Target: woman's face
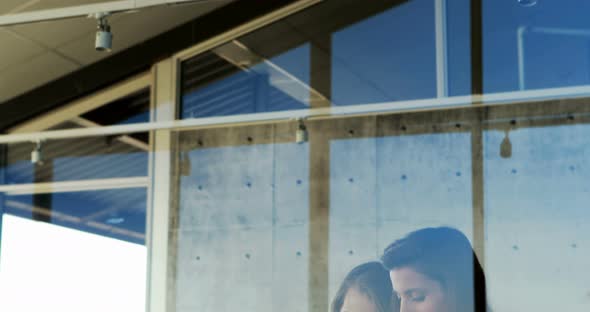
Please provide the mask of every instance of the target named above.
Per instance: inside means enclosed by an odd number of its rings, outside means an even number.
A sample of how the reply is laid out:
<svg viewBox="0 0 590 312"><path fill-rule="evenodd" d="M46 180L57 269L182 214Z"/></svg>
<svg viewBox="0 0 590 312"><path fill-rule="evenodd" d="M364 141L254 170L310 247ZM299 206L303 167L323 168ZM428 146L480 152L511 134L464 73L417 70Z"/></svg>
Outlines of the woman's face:
<svg viewBox="0 0 590 312"><path fill-rule="evenodd" d="M394 292L400 300L400 312L450 312L448 301L445 295L442 287L440 283L408 267L401 267L401 268L390 271L390 276Z"/></svg>
<svg viewBox="0 0 590 312"><path fill-rule="evenodd" d="M355 287L351 287L348 291L344 299L342 307L340 312L378 312L375 303L366 295L359 291Z"/></svg>

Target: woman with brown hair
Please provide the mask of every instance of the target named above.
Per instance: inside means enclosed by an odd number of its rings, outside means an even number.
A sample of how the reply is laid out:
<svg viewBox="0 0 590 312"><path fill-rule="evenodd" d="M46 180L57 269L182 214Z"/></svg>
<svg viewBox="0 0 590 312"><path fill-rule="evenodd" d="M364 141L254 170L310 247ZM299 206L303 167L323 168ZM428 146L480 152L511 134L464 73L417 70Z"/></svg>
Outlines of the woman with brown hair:
<svg viewBox="0 0 590 312"><path fill-rule="evenodd" d="M381 259L383 264L389 272L394 292L400 301L400 312L487 312L485 278L483 270L468 240L463 233L455 229L446 227L438 228L427 228L415 231L389 245L385 250Z"/></svg>
<svg viewBox="0 0 590 312"><path fill-rule="evenodd" d="M393 297L392 288L387 270L378 262L368 262L355 267L345 278L340 287L332 303L332 312L396 312L399 305L397 298Z"/></svg>

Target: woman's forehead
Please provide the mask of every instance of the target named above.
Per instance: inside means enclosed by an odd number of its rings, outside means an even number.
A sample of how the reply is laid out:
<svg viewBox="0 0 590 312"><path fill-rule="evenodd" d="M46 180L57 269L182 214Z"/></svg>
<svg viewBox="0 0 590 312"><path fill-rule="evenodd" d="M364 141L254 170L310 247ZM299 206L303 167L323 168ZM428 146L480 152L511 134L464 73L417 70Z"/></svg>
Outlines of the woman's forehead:
<svg viewBox="0 0 590 312"><path fill-rule="evenodd" d="M400 294L411 290L422 289L430 289L438 286L438 282L419 272L418 272L410 267L400 267L402 268L397 268L390 271L390 276L392 284L394 291Z"/></svg>

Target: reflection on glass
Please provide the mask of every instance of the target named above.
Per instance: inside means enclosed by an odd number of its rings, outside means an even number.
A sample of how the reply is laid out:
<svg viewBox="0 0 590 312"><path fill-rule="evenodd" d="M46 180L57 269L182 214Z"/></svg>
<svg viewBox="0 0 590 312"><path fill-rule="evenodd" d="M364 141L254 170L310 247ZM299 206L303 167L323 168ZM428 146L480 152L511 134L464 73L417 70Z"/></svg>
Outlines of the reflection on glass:
<svg viewBox="0 0 590 312"><path fill-rule="evenodd" d="M471 65L471 32L469 31L471 27L470 6L470 0L454 0L450 1L443 1L446 5L446 38L446 43L444 46L446 50L447 71L445 77L447 81L448 96L459 96L471 94L471 76L472 72Z"/></svg>
<svg viewBox="0 0 590 312"><path fill-rule="evenodd" d="M535 127L518 127L520 120L513 126L507 122L496 125L485 133L485 169L486 226L487 232L486 259L491 298L498 311L513 311L532 308L536 311L554 311L558 309L570 311L586 311L589 305L587 282L590 277L585 268L590 255L587 248L590 244L590 230L587 225L590 219L587 202L590 195L588 185L590 177L588 163L590 128L587 123L567 125L559 115L549 115L544 122ZM510 139L513 151L511 157L505 158L499 154L505 128L511 128Z"/></svg>
<svg viewBox="0 0 590 312"><path fill-rule="evenodd" d="M538 1L504 1L484 0L483 5L484 80L485 93L578 86L590 84L590 67L588 66L590 50L590 23L585 14L590 8L590 3L586 1Z"/></svg>
<svg viewBox="0 0 590 312"><path fill-rule="evenodd" d="M98 179L132 177L146 176L148 167L148 134L138 134L118 136L46 141L41 144L42 161L34 164L31 158L31 153L38 145L34 143L22 143L7 145L6 166L0 169L5 175L4 184L14 184L91 179Z"/></svg>
<svg viewBox="0 0 590 312"><path fill-rule="evenodd" d="M265 58L239 41L235 40L193 59L183 63L182 80L183 89L182 106L182 117L187 118L231 115L308 108L311 96L309 84L309 45L303 45L271 58Z"/></svg>
<svg viewBox="0 0 590 312"><path fill-rule="evenodd" d="M331 142L330 179L330 293L333 297L343 275L360 262L373 260L395 238L401 237L410 231L425 226L451 225L460 229L470 237L472 230L470 133L453 131L449 133L403 135L368 138L338 139ZM391 129L388 118L384 117L378 124L381 129ZM334 126L334 136L341 129Z"/></svg>
<svg viewBox="0 0 590 312"><path fill-rule="evenodd" d="M182 64L182 118L206 117L300 109L330 105L352 105L436 97L436 62L434 11L434 3L430 0L401 1L397 0L381 1L325 1L315 6L189 59Z"/></svg>
<svg viewBox="0 0 590 312"><path fill-rule="evenodd" d="M6 146L4 159L0 168L0 174L4 175L2 184L21 184L45 182L147 176L149 141L149 133L133 133L135 134L63 140L54 140L11 144ZM105 126L145 122L149 122L150 96L150 89L144 89L104 105L68 120L62 120L57 113L54 120L48 122L54 125L45 130L68 130ZM33 162L32 150L39 151L40 158L38 162Z"/></svg>
<svg viewBox="0 0 590 312"><path fill-rule="evenodd" d="M486 94L530 90L544 90L548 92L529 95L539 97L559 97L572 93L588 93L585 89L545 90L590 84L589 48L590 24L584 14L590 7L590 3L582 1L482 1L481 20L468 0L443 1L425 0L383 0L367 2L353 1L325 1L189 59L182 64L183 81L182 118L217 116L278 111L329 106L382 103L472 94L472 90ZM526 96L522 94L511 94L515 97Z"/></svg>
<svg viewBox="0 0 590 312"><path fill-rule="evenodd" d="M138 244L145 244L146 203L146 192L145 188L122 189L93 191L68 192L48 194L24 195L3 195L3 207L4 213L23 218L46 222L65 227Z"/></svg>
<svg viewBox="0 0 590 312"><path fill-rule="evenodd" d="M434 5L432 0L409 1L389 9L385 9L374 16L359 18L357 22L332 32L332 100L334 105L353 105L436 97L436 83ZM353 16L356 9L349 7L335 9L343 15ZM367 5L363 4L359 0L357 5Z"/></svg>
<svg viewBox="0 0 590 312"><path fill-rule="evenodd" d="M485 277L481 266L466 236L458 230L447 227L437 227L417 230L394 242L386 248L381 259L384 266L389 270L394 292L399 299L400 311L446 312L448 311L483 312L487 311Z"/></svg>
<svg viewBox="0 0 590 312"><path fill-rule="evenodd" d="M375 261L362 264L352 269L345 277L332 303L331 312L338 312L344 311L355 312L359 312L363 311L370 312L392 312L396 311L399 304L394 296L391 282L389 278L389 273L380 262Z"/></svg>
<svg viewBox="0 0 590 312"><path fill-rule="evenodd" d="M586 161L588 153L588 109L579 103L528 103L492 107L308 121L309 141L301 144L294 143L296 121L287 129L280 124L187 131L180 134L181 167L190 162L189 170L180 169L177 239L176 306L178 311L240 309L250 311L273 311L279 306L284 310L313 311L315 307L332 305L332 311L380 310L379 295L384 288L358 293L358 287L390 279L399 301L392 297L393 310L412 311L413 305L428 303L429 311L519 311L532 307L537 311L585 311L588 306L586 263L590 255L586 251L590 234L586 225L590 221L585 198L589 195ZM363 280L366 268L380 258L388 270ZM229 297L226 291L230 286L233 291ZM488 114L480 120L482 110Z"/></svg>
<svg viewBox="0 0 590 312"><path fill-rule="evenodd" d="M294 311L307 310L307 273L309 252L307 235L309 218L307 209L308 185L308 145L292 143L267 144L275 140L263 129L249 137L255 142L263 140L261 144L250 144L246 138L238 143L236 136L230 136L223 130L206 134L195 132L184 132L180 134L182 153L182 167L190 163L190 170L180 169L182 174L179 178L178 236L176 245L178 257L176 261L176 311L276 311Z"/></svg>

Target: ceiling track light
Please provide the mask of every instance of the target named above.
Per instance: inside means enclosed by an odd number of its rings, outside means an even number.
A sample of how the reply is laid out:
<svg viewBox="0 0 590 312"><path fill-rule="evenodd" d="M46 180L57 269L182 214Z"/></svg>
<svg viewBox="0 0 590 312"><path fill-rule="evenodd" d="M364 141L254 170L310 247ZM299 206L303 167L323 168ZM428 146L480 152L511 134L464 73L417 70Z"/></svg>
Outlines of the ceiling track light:
<svg viewBox="0 0 590 312"><path fill-rule="evenodd" d="M126 13L136 12L140 10L164 6L186 4L204 4L217 2L220 0L140 0L117 0L115 1L102 1L97 3L78 5L72 5L64 7L41 10L29 11L19 13L7 14L0 14L0 27L9 26L48 21L82 17L94 15L98 12L108 12L112 14L119 13Z"/></svg>
<svg viewBox="0 0 590 312"><path fill-rule="evenodd" d="M95 41L95 50L103 52L110 52L112 48L112 42L113 36L111 32L111 26L108 24L107 17L113 14L124 13L131 13L146 9L162 6L189 4L202 4L219 1L220 0L152 0L148 1L128 0L117 0L83 5L74 5L66 7L24 12L20 13L0 15L0 27L28 24L32 23L50 21L81 17L86 16L97 20L98 24Z"/></svg>
<svg viewBox="0 0 590 312"><path fill-rule="evenodd" d="M97 28L95 43L95 47L96 51L105 52L110 52L112 48L112 39L113 37L111 31L111 27L108 23L107 17L110 16L110 12L103 12L95 14L89 16L96 19L98 23Z"/></svg>
<svg viewBox="0 0 590 312"><path fill-rule="evenodd" d="M44 161L43 158L42 147L42 143L44 143L40 140L39 140L35 142L36 144L32 152L31 153L31 163L37 165L42 165Z"/></svg>
<svg viewBox="0 0 590 312"><path fill-rule="evenodd" d="M296 143L300 144L308 141L308 132L303 118L297 118L298 126L297 125L296 136L296 140L295 138Z"/></svg>

